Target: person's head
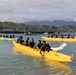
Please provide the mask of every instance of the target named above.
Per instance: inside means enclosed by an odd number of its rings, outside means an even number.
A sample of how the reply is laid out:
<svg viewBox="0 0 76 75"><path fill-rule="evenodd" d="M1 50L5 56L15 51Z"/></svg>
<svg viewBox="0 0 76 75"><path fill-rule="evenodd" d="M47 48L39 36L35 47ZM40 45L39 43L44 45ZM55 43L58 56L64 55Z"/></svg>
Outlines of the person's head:
<svg viewBox="0 0 76 75"><path fill-rule="evenodd" d="M44 41L43 39L43 45L47 44L46 43L45 39Z"/></svg>
<svg viewBox="0 0 76 75"><path fill-rule="evenodd" d="M29 40L29 37L27 37L27 40Z"/></svg>
<svg viewBox="0 0 76 75"><path fill-rule="evenodd" d="M20 39L23 39L22 35L21 37L20 35Z"/></svg>
<svg viewBox="0 0 76 75"><path fill-rule="evenodd" d="M32 38L31 41L34 42L34 38Z"/></svg>
<svg viewBox="0 0 76 75"><path fill-rule="evenodd" d="M41 40L38 40L39 43L41 43Z"/></svg>
<svg viewBox="0 0 76 75"><path fill-rule="evenodd" d="M17 37L20 39L21 37L22 36Z"/></svg>

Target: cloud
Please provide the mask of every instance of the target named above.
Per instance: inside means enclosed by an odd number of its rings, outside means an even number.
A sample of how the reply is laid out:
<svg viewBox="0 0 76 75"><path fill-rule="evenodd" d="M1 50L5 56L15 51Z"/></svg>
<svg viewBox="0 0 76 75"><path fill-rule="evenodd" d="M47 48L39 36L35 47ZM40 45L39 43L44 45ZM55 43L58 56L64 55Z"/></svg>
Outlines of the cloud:
<svg viewBox="0 0 76 75"><path fill-rule="evenodd" d="M0 0L0 20L3 21L7 21L5 20L10 21L15 21L20 22L24 21L28 20L26 21L31 20L44 20L50 18L56 19L60 17L60 19L62 18L63 20L64 16L67 18L74 18L72 17L76 16L76 0Z"/></svg>

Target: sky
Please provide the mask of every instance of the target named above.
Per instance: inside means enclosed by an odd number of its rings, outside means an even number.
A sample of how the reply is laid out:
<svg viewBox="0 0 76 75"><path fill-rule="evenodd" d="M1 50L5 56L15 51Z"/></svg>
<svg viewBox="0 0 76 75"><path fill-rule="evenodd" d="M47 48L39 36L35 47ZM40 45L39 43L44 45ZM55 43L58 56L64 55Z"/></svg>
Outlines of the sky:
<svg viewBox="0 0 76 75"><path fill-rule="evenodd" d="M55 20L67 20L65 21L71 20L76 21L76 0L0 0L0 21L8 21L17 22L21 22L36 21L41 21L46 20L50 21Z"/></svg>

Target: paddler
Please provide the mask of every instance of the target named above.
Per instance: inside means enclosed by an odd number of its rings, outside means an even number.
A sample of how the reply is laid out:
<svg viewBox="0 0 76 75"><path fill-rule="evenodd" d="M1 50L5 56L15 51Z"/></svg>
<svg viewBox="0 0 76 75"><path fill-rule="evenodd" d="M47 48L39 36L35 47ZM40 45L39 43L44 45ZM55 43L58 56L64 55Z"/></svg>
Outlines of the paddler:
<svg viewBox="0 0 76 75"><path fill-rule="evenodd" d="M43 44L40 49L40 53L42 56L42 58L46 57L44 55L46 50L47 51L49 52L50 51L50 47L49 44L46 44L46 41L42 41L44 42L41 44Z"/></svg>
<svg viewBox="0 0 76 75"><path fill-rule="evenodd" d="M37 49L40 49L43 44L42 44L41 40L38 40Z"/></svg>

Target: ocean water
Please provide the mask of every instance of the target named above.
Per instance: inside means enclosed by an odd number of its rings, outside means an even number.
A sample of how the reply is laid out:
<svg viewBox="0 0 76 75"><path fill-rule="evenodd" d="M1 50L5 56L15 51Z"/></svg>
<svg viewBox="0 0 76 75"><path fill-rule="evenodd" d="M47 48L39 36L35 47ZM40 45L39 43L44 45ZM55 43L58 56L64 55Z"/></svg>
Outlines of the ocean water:
<svg viewBox="0 0 76 75"><path fill-rule="evenodd" d="M32 56L31 54L27 53L25 54L17 52L17 48L15 48L12 42L13 41L4 41L0 40L0 75L76 75L76 43L67 43L66 41L67 46L62 50L59 52L64 53L70 55L74 54L75 56L74 55L74 60L72 62L66 63L61 63L54 61L46 59L42 59L41 57ZM22 35L24 40L26 40L27 37L31 38L29 39L33 38L35 39L35 43L36 42L40 39L42 38L40 37L44 35L27 35L21 34ZM63 43L64 42L56 42L59 44L54 44L50 46L55 47L61 46L59 45ZM15 34L15 36L19 36L20 34ZM54 42L48 41L46 41L50 43L50 44ZM75 35L76 37L76 33L72 33Z"/></svg>

